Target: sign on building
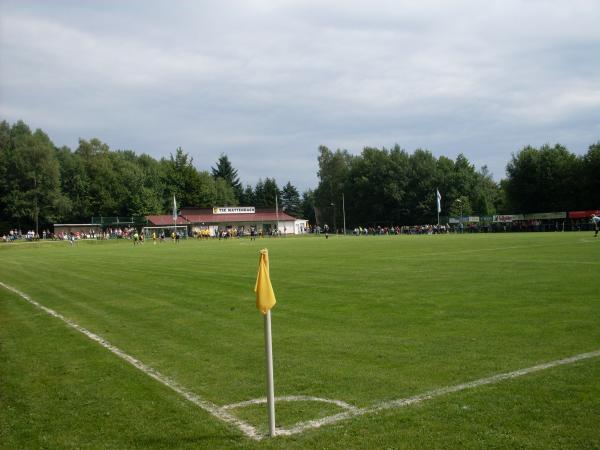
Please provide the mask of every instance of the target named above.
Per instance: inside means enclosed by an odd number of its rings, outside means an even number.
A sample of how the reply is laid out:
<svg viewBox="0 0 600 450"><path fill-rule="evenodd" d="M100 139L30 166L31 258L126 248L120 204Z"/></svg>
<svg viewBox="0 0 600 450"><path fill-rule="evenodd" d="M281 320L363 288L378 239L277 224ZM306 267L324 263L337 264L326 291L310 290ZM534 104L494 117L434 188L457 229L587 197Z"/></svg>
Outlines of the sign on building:
<svg viewBox="0 0 600 450"><path fill-rule="evenodd" d="M493 222L495 222L506 223L515 221L524 220L524 218L522 214L515 214L511 215L505 214L507 215L494 215L493 218Z"/></svg>
<svg viewBox="0 0 600 450"><path fill-rule="evenodd" d="M214 207L213 210L213 214L254 214L255 212L255 207Z"/></svg>
<svg viewBox="0 0 600 450"><path fill-rule="evenodd" d="M525 214L524 216L525 220L532 220L553 219L562 219L566 218L567 214L566 212L550 212L548 213L541 213Z"/></svg>

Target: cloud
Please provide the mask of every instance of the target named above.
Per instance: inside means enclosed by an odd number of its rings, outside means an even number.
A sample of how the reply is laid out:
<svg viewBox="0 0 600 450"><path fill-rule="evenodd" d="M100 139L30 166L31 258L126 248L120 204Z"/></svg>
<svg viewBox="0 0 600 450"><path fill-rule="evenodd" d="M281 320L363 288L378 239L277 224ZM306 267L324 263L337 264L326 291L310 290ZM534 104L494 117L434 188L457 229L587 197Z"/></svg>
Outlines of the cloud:
<svg viewBox="0 0 600 450"><path fill-rule="evenodd" d="M114 148L128 148L162 157L182 146L202 169L210 169L222 151L229 156L244 183L254 184L259 178L274 177L283 185L288 179L302 190L316 185L317 147L322 144L359 153L363 146L391 146L398 143L409 151L419 147L452 157L461 152L478 165L487 164L499 179L511 154L528 144L537 145L561 140L571 151L582 152L599 138L600 92L599 70L600 32L595 22L600 13L600 3L593 1L511 1L474 2L343 1L155 2L17 2L0 0L0 111L7 120L23 120L46 131L57 144L76 145L77 137L99 137Z"/></svg>

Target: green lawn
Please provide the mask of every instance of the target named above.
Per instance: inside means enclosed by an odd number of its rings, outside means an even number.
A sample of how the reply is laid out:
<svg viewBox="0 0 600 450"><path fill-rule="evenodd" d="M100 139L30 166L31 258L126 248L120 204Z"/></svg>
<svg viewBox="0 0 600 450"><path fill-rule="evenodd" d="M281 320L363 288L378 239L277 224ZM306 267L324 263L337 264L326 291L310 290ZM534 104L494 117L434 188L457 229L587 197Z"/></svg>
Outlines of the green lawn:
<svg viewBox="0 0 600 450"><path fill-rule="evenodd" d="M262 317L255 307L253 290L260 247L269 248L272 283L279 303L273 310L273 343L276 396L312 396L340 400L360 408L600 349L600 240L587 233L527 233L523 234L304 238L186 242L133 247L130 242L82 242L73 248L64 242L0 245L0 280L103 338L206 400L220 406L266 396ZM368 414L287 437L253 441L61 322L0 286L0 448L282 448L600 448L600 358L589 359L499 383L442 396L411 406ZM337 405L306 401L277 403L277 425L284 427L342 412ZM264 433L267 428L266 408L257 405L232 411Z"/></svg>

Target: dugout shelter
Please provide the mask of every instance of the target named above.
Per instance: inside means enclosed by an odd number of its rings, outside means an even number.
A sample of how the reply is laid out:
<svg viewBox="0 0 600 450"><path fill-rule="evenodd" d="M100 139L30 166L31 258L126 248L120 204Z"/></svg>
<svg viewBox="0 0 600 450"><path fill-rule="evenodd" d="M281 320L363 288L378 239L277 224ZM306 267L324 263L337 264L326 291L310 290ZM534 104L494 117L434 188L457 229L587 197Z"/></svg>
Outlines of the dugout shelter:
<svg viewBox="0 0 600 450"><path fill-rule="evenodd" d="M93 223L73 223L71 224L53 224L54 231L55 235L63 234L65 235L73 233L83 233L93 235L97 235L101 234L102 230L101 226L97 224Z"/></svg>

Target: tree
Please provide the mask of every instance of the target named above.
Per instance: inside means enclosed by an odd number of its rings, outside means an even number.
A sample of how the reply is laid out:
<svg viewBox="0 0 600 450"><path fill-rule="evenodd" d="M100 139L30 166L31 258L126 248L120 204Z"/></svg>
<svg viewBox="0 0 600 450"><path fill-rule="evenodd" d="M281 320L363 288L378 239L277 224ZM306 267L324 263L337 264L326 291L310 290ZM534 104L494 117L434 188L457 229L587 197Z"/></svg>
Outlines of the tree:
<svg viewBox="0 0 600 450"><path fill-rule="evenodd" d="M18 122L11 130L12 151L5 154L7 160L5 164L6 173L4 202L6 214L22 224L32 224L39 234L39 223L45 224L53 222L67 206L60 192L60 179L58 162L52 142L41 130L37 130L32 134L27 126L22 122Z"/></svg>
<svg viewBox="0 0 600 450"><path fill-rule="evenodd" d="M600 209L600 199L598 194L600 191L600 142L597 142L589 147L588 151L584 156L581 162L581 205L582 209Z"/></svg>
<svg viewBox="0 0 600 450"><path fill-rule="evenodd" d="M245 206L255 206L256 201L255 197L255 193L252 187L253 186L247 185L245 189L243 190L242 195L240 198L240 205Z"/></svg>
<svg viewBox="0 0 600 450"><path fill-rule="evenodd" d="M264 187L264 183L262 179L259 179L256 184L254 190L254 199L256 208L260 207L264 207L265 197Z"/></svg>
<svg viewBox="0 0 600 450"><path fill-rule="evenodd" d="M320 146L318 160L319 169L317 174L320 182L314 192L315 206L323 210L332 209L331 216L334 222L342 223L341 218L342 210L339 206L341 202L342 194L349 172L353 158L346 150L337 149L334 153L325 146Z"/></svg>
<svg viewBox="0 0 600 450"><path fill-rule="evenodd" d="M175 150L175 155L171 154L169 160L162 159L163 169L163 174L165 185L166 196L165 201L165 206L167 206L170 200L174 196L179 199L180 204L189 204L186 191L188 191L190 186L190 180L194 177L196 170L192 164L193 159L179 147Z"/></svg>
<svg viewBox="0 0 600 450"><path fill-rule="evenodd" d="M127 216L142 216L161 213L163 209L163 201L164 193L163 186L160 180L158 165L155 161L151 162L148 156L137 157L133 151L117 151L111 153L111 160L119 182L119 187L112 192L118 197L117 208L118 215Z"/></svg>
<svg viewBox="0 0 600 450"><path fill-rule="evenodd" d="M406 202L406 197L408 182L408 171L409 159L407 154L397 145L391 151L369 147L364 148L360 156L353 158L346 182L344 186L348 221L349 226L359 225L399 223L408 216L408 206Z"/></svg>
<svg viewBox="0 0 600 450"><path fill-rule="evenodd" d="M81 190L78 194L80 195L79 200L82 208L80 212L85 220L93 216L115 216L119 214L119 208L123 203L123 188L118 172L115 168L114 158L111 157L109 146L98 139L94 138L88 141L80 138L78 147L75 151L75 155L79 159L83 169L83 174L78 186Z"/></svg>
<svg viewBox="0 0 600 450"><path fill-rule="evenodd" d="M450 215L455 216L467 216L472 214L473 210L468 196L460 196L454 200L451 205L449 211Z"/></svg>
<svg viewBox="0 0 600 450"><path fill-rule="evenodd" d="M314 192L309 189L302 194L302 198L301 205L303 218L307 220L312 224L316 224L314 196Z"/></svg>
<svg viewBox="0 0 600 450"><path fill-rule="evenodd" d="M139 194L140 197L137 208L131 213L135 215L160 214L163 210L163 199L165 196L165 186L161 178L160 164L157 160L146 154L142 154L137 159L136 164L143 175L143 185Z"/></svg>
<svg viewBox="0 0 600 450"><path fill-rule="evenodd" d="M483 215L490 215L495 213L501 202L501 195L499 186L493 179L485 165L478 172L462 153L457 156L455 162L442 155L438 160L436 166L437 187L442 195L442 215L457 215L455 204L456 199L463 199L463 205L472 208L472 212Z"/></svg>
<svg viewBox="0 0 600 450"><path fill-rule="evenodd" d="M67 217L71 220L79 223L84 222L89 219L92 213L89 196L89 189L90 181L84 165L83 159L79 155L75 154L67 147L64 146L56 150L56 157L59 162L61 186L61 190L64 196L68 198L70 205L70 209Z"/></svg>
<svg viewBox="0 0 600 450"><path fill-rule="evenodd" d="M215 203L217 205L223 205L227 206L232 205L238 205L238 200L234 191L233 187L225 180L221 178L217 178L215 181L216 192Z"/></svg>
<svg viewBox="0 0 600 450"><path fill-rule="evenodd" d="M236 198L236 201L240 201L242 197L243 191L241 183L239 179L237 170L233 168L231 163L226 155L222 153L219 158L215 167L211 167L212 175L215 179L221 178L232 188Z"/></svg>
<svg viewBox="0 0 600 450"><path fill-rule="evenodd" d="M261 178L257 183L255 189L255 195L256 207L263 208L275 208L276 204L276 200L275 199L280 197L280 193L279 189L275 180L267 177L263 182Z"/></svg>
<svg viewBox="0 0 600 450"><path fill-rule="evenodd" d="M530 213L544 211L565 211L580 208L582 203L577 200L579 196L578 187L579 183L578 176L580 172L580 160L561 145L557 144L553 147L545 145L538 149L528 146L513 156L507 166L508 179L506 185L506 192L508 203L513 210L525 213Z"/></svg>
<svg viewBox="0 0 600 450"><path fill-rule="evenodd" d="M5 199L8 194L8 183L7 176L10 146L10 125L5 121L0 122L0 218L0 227L5 228L10 228L10 223L1 223L8 218L8 214L6 210L6 201Z"/></svg>
<svg viewBox="0 0 600 450"><path fill-rule="evenodd" d="M474 212L483 215L492 215L496 213L498 209L502 204L502 198L499 186L493 179L486 166L485 165L475 174L476 178L475 182L476 186L474 192L475 195L472 201Z"/></svg>
<svg viewBox="0 0 600 450"><path fill-rule="evenodd" d="M218 179L214 179L206 172L199 173L192 164L193 159L179 147L176 151L176 154L171 156L169 161L161 161L164 168L165 191L166 195L164 206L167 210L172 199L173 195L175 195L180 205L193 206L214 206L218 204L226 206L236 204L236 199L231 186L224 181L219 182Z"/></svg>
<svg viewBox="0 0 600 450"><path fill-rule="evenodd" d="M409 163L409 180L407 192L407 204L413 223L433 223L437 221L436 202L437 177L436 176L436 160L430 152L426 150L418 149L410 156Z"/></svg>
<svg viewBox="0 0 600 450"><path fill-rule="evenodd" d="M325 146L320 146L318 160L319 169L317 174L319 178L319 184L315 192L315 197L318 202L326 205L337 200L340 196L350 168L352 157L346 150L337 149L334 153Z"/></svg>
<svg viewBox="0 0 600 450"><path fill-rule="evenodd" d="M281 206L282 210L291 215L298 218L301 214L301 202L299 193L289 180L288 182L283 188L281 192Z"/></svg>
<svg viewBox="0 0 600 450"><path fill-rule="evenodd" d="M345 194L348 225L381 225L431 223L437 221L436 194L438 188L442 194L442 214L447 214L456 199L464 197L468 200L464 205L476 205L483 214L491 214L501 199L499 188L485 168L479 173L463 154L459 154L455 161L443 156L437 159L427 150L417 149L410 155L396 144L391 150L365 147L359 156L351 156L339 150L334 153L322 145L319 149L319 171L320 183L313 196L322 222L330 218L339 223L341 219L341 193Z"/></svg>

